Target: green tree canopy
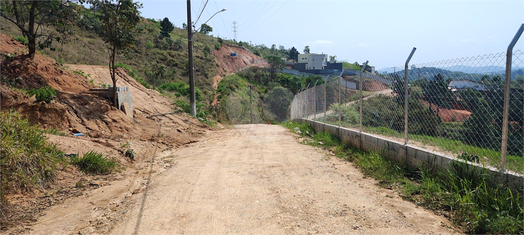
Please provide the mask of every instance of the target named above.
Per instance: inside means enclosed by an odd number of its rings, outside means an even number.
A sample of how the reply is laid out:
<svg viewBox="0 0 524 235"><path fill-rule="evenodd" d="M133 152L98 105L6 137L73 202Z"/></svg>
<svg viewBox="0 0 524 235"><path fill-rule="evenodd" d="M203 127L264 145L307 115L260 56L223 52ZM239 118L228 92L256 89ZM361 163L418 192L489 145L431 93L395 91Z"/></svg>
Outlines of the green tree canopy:
<svg viewBox="0 0 524 235"><path fill-rule="evenodd" d="M276 56L269 56L268 55L267 60L270 65L270 71L272 79L273 82L276 78L276 73L283 67L285 63L284 62L280 57Z"/></svg>
<svg viewBox="0 0 524 235"><path fill-rule="evenodd" d="M166 16L160 23L161 27L161 31L160 33L161 37L170 38L170 33L174 30L174 26L173 25Z"/></svg>
<svg viewBox="0 0 524 235"><path fill-rule="evenodd" d="M293 47L289 50L288 59L290 59L296 61L298 61L298 57L299 53L297 49L294 47Z"/></svg>
<svg viewBox="0 0 524 235"><path fill-rule="evenodd" d="M307 46L305 46L304 51L303 49L304 54L310 54L310 48L307 44Z"/></svg>
<svg viewBox="0 0 524 235"><path fill-rule="evenodd" d="M116 81L117 83L115 61L117 53L124 51L132 47L135 41L136 27L140 19L140 13L138 9L141 8L141 4L134 2L131 0L91 0L88 2L92 4L100 11L100 15L99 15L102 26L99 34L108 45L110 52L110 60L109 65L111 77L113 84L113 102L115 106L117 106L116 95Z"/></svg>
<svg viewBox="0 0 524 235"><path fill-rule="evenodd" d="M200 29L200 33L207 35L214 30L213 29L211 26L210 26L206 24L202 24Z"/></svg>
<svg viewBox="0 0 524 235"><path fill-rule="evenodd" d="M16 25L24 37L28 38L28 56L33 59L36 52L36 48L38 37L43 39L38 43L42 48L50 46L53 41L61 41L64 37L73 33L71 27L77 17L75 8L76 4L64 1L56 0L41 1L35 0L2 0L0 3L0 14L3 18Z"/></svg>

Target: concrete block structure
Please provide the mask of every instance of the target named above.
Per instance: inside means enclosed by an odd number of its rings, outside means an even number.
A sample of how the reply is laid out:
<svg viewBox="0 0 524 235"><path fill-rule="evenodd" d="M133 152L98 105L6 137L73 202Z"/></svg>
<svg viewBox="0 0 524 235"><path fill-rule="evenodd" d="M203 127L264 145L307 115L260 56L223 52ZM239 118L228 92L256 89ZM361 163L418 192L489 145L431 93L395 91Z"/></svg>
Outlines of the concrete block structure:
<svg viewBox="0 0 524 235"><path fill-rule="evenodd" d="M308 123L318 132L325 131L340 138L344 142L366 151L375 152L389 159L411 167L417 167L421 165L428 167L433 167L443 171L448 169L452 161L456 161L465 162L459 159L439 153L407 144L405 144L378 136L328 124L311 120L305 120L301 120ZM490 176L491 182L495 185L502 184L514 188L521 188L524 184L524 175L518 174L511 172L503 172L491 167L486 167L475 163L467 162L468 170L474 170L485 169Z"/></svg>
<svg viewBox="0 0 524 235"><path fill-rule="evenodd" d="M117 87L117 97L118 109L122 111L128 116L132 118L133 118L133 111L132 94L128 87ZM113 100L113 87L108 87L110 88L98 88L90 89L88 93L92 94L96 94L107 98L110 100Z"/></svg>

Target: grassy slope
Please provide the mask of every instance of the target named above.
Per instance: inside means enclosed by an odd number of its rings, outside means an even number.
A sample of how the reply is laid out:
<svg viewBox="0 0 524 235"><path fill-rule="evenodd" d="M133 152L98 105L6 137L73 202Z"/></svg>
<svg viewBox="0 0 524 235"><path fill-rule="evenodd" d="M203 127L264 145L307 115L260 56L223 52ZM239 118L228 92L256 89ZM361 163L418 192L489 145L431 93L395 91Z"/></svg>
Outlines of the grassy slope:
<svg viewBox="0 0 524 235"><path fill-rule="evenodd" d="M137 41L133 49L126 55L120 55L116 62L122 62L129 65L138 72L138 74L148 82L156 87L163 83L178 81L188 83L188 78L186 64L188 63L187 40L187 32L183 29L175 28L171 35L173 42L180 38L181 46L176 49L166 49L164 40L157 42L156 39L160 32L160 25L156 22L151 22L147 20L143 20L139 25L143 30L137 38ZM107 46L101 38L93 32L75 28L75 34L69 38L66 43L62 44L54 43L55 50L47 48L39 51L48 55L60 63L65 64L107 65L109 56ZM206 56L203 48L208 47L213 51L218 39L210 36L199 34L194 35L194 49L195 77L196 85L202 90L204 102L209 103L213 97L213 77L217 72L217 63L215 58L211 54ZM0 20L1 32L13 36L19 36L21 34L14 25L3 19ZM159 74L158 71L164 71Z"/></svg>

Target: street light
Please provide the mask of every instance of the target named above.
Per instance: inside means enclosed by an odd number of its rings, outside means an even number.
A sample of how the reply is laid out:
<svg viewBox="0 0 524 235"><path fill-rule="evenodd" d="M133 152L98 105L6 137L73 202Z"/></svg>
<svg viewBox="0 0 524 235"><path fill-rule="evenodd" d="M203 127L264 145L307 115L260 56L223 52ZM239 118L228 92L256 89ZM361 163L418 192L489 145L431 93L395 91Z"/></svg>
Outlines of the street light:
<svg viewBox="0 0 524 235"><path fill-rule="evenodd" d="M188 21L187 25L188 37L188 48L189 64L189 68L190 102L190 114L194 117L196 117L196 109L195 88L194 73L193 52L192 53L193 46L192 37L194 33L199 31L192 32L192 27L195 27L194 26L191 21L191 11L190 0L187 0L187 15ZM212 15L204 24L206 24L212 18L219 13L228 10L225 8L221 10Z"/></svg>

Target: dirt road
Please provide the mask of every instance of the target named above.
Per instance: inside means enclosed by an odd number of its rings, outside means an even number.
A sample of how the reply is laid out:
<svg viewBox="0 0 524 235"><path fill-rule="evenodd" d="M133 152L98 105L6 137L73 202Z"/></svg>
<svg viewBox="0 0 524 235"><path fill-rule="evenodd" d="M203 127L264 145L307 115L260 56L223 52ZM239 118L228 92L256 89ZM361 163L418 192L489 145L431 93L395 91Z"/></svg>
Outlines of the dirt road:
<svg viewBox="0 0 524 235"><path fill-rule="evenodd" d="M268 125L242 125L235 128L212 132L204 140L173 151L157 152L153 166L145 164L143 168L127 179L118 181L112 185L98 188L82 197L74 198L61 205L52 208L36 222L31 231L36 234L94 234L290 234L307 234L311 233L330 234L444 234L454 233L448 227L449 222L445 219L403 200L395 192L375 186L376 181L364 177L352 164L330 156L328 152L297 143L296 138L283 127Z"/></svg>

